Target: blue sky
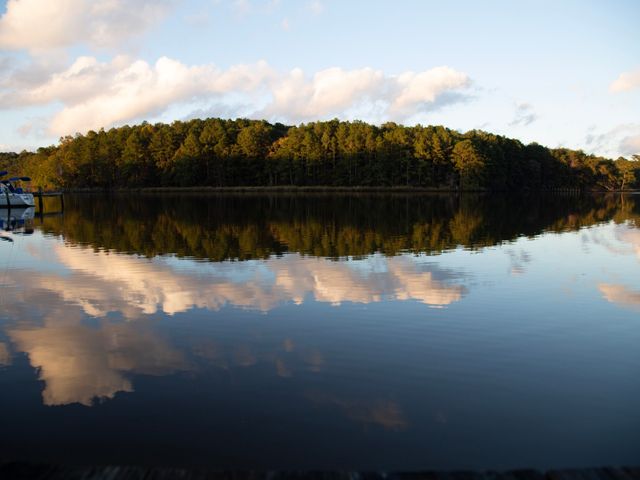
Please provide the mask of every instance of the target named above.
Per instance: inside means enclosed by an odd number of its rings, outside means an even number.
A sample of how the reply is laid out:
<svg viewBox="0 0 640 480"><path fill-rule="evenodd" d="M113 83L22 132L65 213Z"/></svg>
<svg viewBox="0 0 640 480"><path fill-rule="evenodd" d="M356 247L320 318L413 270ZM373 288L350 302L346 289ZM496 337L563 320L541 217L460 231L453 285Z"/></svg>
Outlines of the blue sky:
<svg viewBox="0 0 640 480"><path fill-rule="evenodd" d="M54 143L62 135L146 120L153 122L207 116L263 118L292 124L319 119L360 119L374 123L393 121L408 124L442 124L461 131L477 128L553 147L562 145L612 157L640 153L640 1L496 1L478 2L291 0L6 0L0 2L0 150L31 148Z"/></svg>

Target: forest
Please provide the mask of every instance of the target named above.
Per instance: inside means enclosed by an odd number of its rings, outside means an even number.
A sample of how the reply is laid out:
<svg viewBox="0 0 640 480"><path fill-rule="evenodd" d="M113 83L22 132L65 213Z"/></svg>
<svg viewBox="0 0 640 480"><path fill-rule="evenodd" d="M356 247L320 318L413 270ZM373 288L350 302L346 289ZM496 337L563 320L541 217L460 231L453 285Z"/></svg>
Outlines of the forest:
<svg viewBox="0 0 640 480"><path fill-rule="evenodd" d="M457 191L600 190L612 191L640 188L640 155L614 160L564 148L550 149L535 143L525 145L518 140L477 130L462 133L440 126L405 126L389 123L378 126L358 121L321 121L292 126L258 120L209 118L193 120L119 127L62 137L58 145L39 148L36 152L0 153L0 169L32 178L34 185L49 189L110 189L156 187L234 187L271 186L396 187Z"/></svg>

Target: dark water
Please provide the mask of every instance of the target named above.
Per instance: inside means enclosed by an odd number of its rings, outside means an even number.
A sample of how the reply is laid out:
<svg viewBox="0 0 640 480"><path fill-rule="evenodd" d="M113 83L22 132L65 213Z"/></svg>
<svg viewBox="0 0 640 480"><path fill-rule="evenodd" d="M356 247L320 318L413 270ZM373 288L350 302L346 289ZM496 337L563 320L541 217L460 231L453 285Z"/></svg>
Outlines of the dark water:
<svg viewBox="0 0 640 480"><path fill-rule="evenodd" d="M67 196L65 216L28 220L0 241L0 459L48 460L80 464L105 463L251 468L454 469L468 468L571 467L640 464L640 196L496 198L465 196L150 196Z"/></svg>

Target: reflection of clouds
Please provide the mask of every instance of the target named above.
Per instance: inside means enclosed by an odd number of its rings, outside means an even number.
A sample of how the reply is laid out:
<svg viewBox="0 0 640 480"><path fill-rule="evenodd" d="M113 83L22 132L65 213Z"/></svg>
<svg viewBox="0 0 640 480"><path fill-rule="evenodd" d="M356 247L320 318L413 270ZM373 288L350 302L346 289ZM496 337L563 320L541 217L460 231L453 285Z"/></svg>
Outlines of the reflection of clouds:
<svg viewBox="0 0 640 480"><path fill-rule="evenodd" d="M338 305L343 302L368 303L389 299L406 300L413 299L432 306L444 306L460 300L467 290L461 285L452 283L453 276L447 272L439 271L432 265L419 264L410 257L383 258L384 269L351 268L350 263L290 255L268 261L259 268L254 265L234 264L237 273L247 273L241 282L230 278L223 268L205 275L184 269L174 268L170 264L136 257L57 245L56 253L60 262L73 272L68 275L38 275L28 280L33 287L55 292L67 302L80 306L87 315L102 317L116 310L128 318L136 318L143 314L152 314L160 310L167 314L183 312L195 307L216 310L227 304L266 311L283 302L291 301L302 303L309 295L317 301ZM270 275L264 275L265 266Z"/></svg>
<svg viewBox="0 0 640 480"><path fill-rule="evenodd" d="M275 362L276 369L278 376L285 378L291 377L292 373L289 367L285 364L284 360L277 358Z"/></svg>
<svg viewBox="0 0 640 480"><path fill-rule="evenodd" d="M288 338L284 340L282 345L285 352L289 352L289 353L294 351L295 345L292 339Z"/></svg>
<svg viewBox="0 0 640 480"><path fill-rule="evenodd" d="M280 342L273 343L270 347L265 349L263 344L250 343L246 340L239 344L235 343L228 344L218 343L206 338L204 339L195 339L190 349L192 354L213 366L226 370L233 368L247 368L259 365L272 365L277 376L285 378L292 377L304 370L314 373L318 373L322 371L325 365L325 359L322 353L316 348L296 345L292 339L288 338Z"/></svg>
<svg viewBox="0 0 640 480"><path fill-rule="evenodd" d="M511 275L522 275L525 271L525 265L531 262L531 255L524 250L517 251L510 249L504 251L509 256L510 262L510 271Z"/></svg>
<svg viewBox="0 0 640 480"><path fill-rule="evenodd" d="M344 302L365 303L377 302L388 298L400 300L414 299L429 305L442 306L460 300L466 291L462 285L452 285L437 279L432 271L422 271L421 266L408 257L385 258L386 269L378 271L350 268L349 263L337 262L319 258L303 258L291 256L282 261L274 262L272 267L276 277L276 285L281 293L283 301L290 299L300 304L309 293L315 300L338 305Z"/></svg>
<svg viewBox="0 0 640 480"><path fill-rule="evenodd" d="M617 255L635 255L640 261L640 230L631 224L627 223L613 226L613 236L609 231L602 229L591 229L588 236L586 233L582 240L588 242L590 241L605 248L610 252Z"/></svg>
<svg viewBox="0 0 640 480"><path fill-rule="evenodd" d="M631 245L639 261L640 259L640 230L636 229L628 229L617 229L616 234L617 238L621 241Z"/></svg>
<svg viewBox="0 0 640 480"><path fill-rule="evenodd" d="M640 310L640 291L634 291L622 285L601 283L597 286L606 300L617 305L631 308L635 310Z"/></svg>
<svg viewBox="0 0 640 480"><path fill-rule="evenodd" d="M239 345L234 352L234 356L235 364L242 367L247 367L255 365L257 363L257 359L253 353L248 345Z"/></svg>
<svg viewBox="0 0 640 480"><path fill-rule="evenodd" d="M324 357L319 350L312 349L307 351L303 352L303 358L304 362L308 365L309 370L313 372L320 372L323 367L325 363Z"/></svg>
<svg viewBox="0 0 640 480"><path fill-rule="evenodd" d="M15 292L4 313L15 320L7 329L10 344L15 351L25 352L44 383L43 400L48 406L75 403L90 405L97 399L112 399L116 393L133 391L130 374L162 375L191 368L182 354L157 335L142 318L160 311L171 315L194 308L216 310L227 304L266 311L285 301L303 302L308 298L333 304L345 302L369 303L390 299L413 299L432 306L444 306L460 300L467 290L454 282L457 276L409 257L376 257L374 261L344 262L290 255L258 263L221 263L189 268L190 263L163 258L154 260L56 244L52 247L62 270L51 269L36 273L25 270L15 270L11 276L11 289ZM289 337L278 342L274 351L266 353L247 342L226 347L205 339L190 350L194 356L222 367L250 367L260 363L270 363L279 377L291 377L301 368L313 373L322 372L326 359L318 349L301 347ZM344 402L340 405L351 417L363 422L380 424L388 428L400 428L403 424L401 413L390 403L367 404ZM0 342L0 366L11 361L9 346ZM115 312L134 322L115 323L107 316ZM83 324L86 315L101 319L96 327ZM34 257L46 258L35 251Z"/></svg>
<svg viewBox="0 0 640 480"><path fill-rule="evenodd" d="M366 424L373 424L378 425L388 430L403 430L408 427L408 423L404 415L400 406L394 401L382 399L368 400L358 400L344 399L334 395L317 392L310 392L307 396L314 403L321 406L330 406L339 408L347 417L359 423Z"/></svg>
<svg viewBox="0 0 640 480"><path fill-rule="evenodd" d="M0 342L0 367L7 366L11 365L12 361L12 357L8 346L6 343Z"/></svg>
<svg viewBox="0 0 640 480"><path fill-rule="evenodd" d="M134 389L124 372L160 375L187 368L182 355L156 336L151 330L128 324L107 324L97 328L80 325L57 324L51 321L43 327L17 327L8 332L16 347L28 354L31 365L39 370L40 379L44 381L43 401L47 405L59 405L73 403L91 405L94 399L111 398L118 392L130 392Z"/></svg>
<svg viewBox="0 0 640 480"><path fill-rule="evenodd" d="M606 248L607 251L616 255L629 256L634 256L640 260L640 229L636 228L632 223L628 223L611 225L610 229L595 229L590 232L590 236L584 238L585 241L589 241ZM636 291L620 283L603 283L598 284L598 288L604 298L609 302L622 307L630 308L636 310L640 310L640 291Z"/></svg>
<svg viewBox="0 0 640 480"><path fill-rule="evenodd" d="M460 285L448 285L434 278L434 273L429 271L425 272L419 270L416 264L412 262L406 257L396 257L389 260L390 266L389 270L392 275L396 287L394 291L396 298L402 300L413 299L418 300L425 304L436 306L445 306L460 300L466 291L464 287Z"/></svg>

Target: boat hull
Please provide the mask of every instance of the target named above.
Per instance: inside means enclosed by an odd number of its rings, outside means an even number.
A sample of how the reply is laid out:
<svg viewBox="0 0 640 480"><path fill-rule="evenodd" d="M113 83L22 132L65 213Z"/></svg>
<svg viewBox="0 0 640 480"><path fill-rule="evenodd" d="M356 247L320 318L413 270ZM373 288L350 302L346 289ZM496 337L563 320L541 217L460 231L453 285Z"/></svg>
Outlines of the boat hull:
<svg viewBox="0 0 640 480"><path fill-rule="evenodd" d="M27 193L20 194L18 193L9 193L8 195L4 194L0 194L0 208L17 208L34 207L35 205L34 198L33 194Z"/></svg>

